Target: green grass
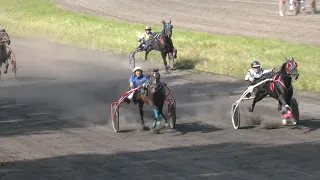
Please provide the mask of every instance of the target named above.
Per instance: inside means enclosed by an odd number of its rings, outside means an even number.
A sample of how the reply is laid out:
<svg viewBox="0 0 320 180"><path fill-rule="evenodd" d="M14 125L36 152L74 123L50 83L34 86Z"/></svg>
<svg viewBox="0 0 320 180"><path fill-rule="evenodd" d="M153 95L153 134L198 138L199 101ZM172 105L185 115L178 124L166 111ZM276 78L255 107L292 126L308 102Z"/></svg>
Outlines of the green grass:
<svg viewBox="0 0 320 180"><path fill-rule="evenodd" d="M275 67L279 68L284 60L285 56L294 56L299 65L300 78L295 84L296 89L308 91L320 92L320 47L315 47L275 40L267 39L258 39L227 36L221 36L197 32L192 32L175 29L173 31L173 41L175 46L178 50L178 59L175 64L181 68L189 68L201 71L219 73L238 77L243 79L248 68L252 60L256 59L260 61L265 68ZM15 36L43 38L52 41L64 44L73 44L82 47L127 55L136 48L138 44L136 36L143 32L144 25L124 23L89 16L70 12L57 8L55 4L49 0L0 0L0 25L8 30L9 34ZM160 52L152 51L148 59L153 59L160 60ZM159 24L152 26L154 31L161 31L161 19L159 19ZM137 53L137 57L143 57L144 53Z"/></svg>

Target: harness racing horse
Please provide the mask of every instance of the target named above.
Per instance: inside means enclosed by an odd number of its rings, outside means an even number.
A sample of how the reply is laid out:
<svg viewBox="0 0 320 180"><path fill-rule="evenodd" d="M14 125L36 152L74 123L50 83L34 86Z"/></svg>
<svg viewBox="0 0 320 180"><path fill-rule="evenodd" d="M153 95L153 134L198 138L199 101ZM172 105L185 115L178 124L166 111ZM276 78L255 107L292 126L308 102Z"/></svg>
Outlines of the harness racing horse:
<svg viewBox="0 0 320 180"><path fill-rule="evenodd" d="M143 130L147 130L149 128L144 125L144 113L143 108L144 104L148 104L150 106L154 109L154 115L155 119L152 127L151 130L154 131L157 126L158 125L162 123L158 120L160 115L163 120L165 120L165 126L169 126L167 120L164 116L162 110L163 112L163 108L166 96L165 92L165 88L163 84L160 82L160 78L159 69L153 69L148 71L150 71L150 73L149 82L146 89L146 93L141 93L140 91L136 93L136 100L138 104L139 108L139 111L141 119L141 123L143 127ZM154 132L157 132L161 129L158 129L158 130Z"/></svg>
<svg viewBox="0 0 320 180"><path fill-rule="evenodd" d="M6 64L4 73L6 74L8 72L8 68L9 64L8 59L9 59L11 55L11 51L8 51L7 53L7 46L5 45L10 45L11 42L9 36L6 32L5 29L1 29L0 32L0 81L2 81L1 76L1 68L2 64Z"/></svg>
<svg viewBox="0 0 320 180"><path fill-rule="evenodd" d="M174 57L176 60L177 56L177 50L174 48L173 43L171 38L172 34L173 25L171 23L171 19L167 24L163 19L162 24L163 22L163 28L162 32L153 32L153 34L148 43L145 54L145 59L143 60L147 60L147 57L150 52L150 51L155 50L161 52L162 60L163 58L163 63L165 67L166 73L169 73L166 59L167 53L170 63L170 69L174 69Z"/></svg>
<svg viewBox="0 0 320 180"><path fill-rule="evenodd" d="M257 81L256 79L257 83L262 81L266 79L272 78L272 81L268 81L256 87L257 88L256 95L254 99L251 107L247 107L249 112L253 112L256 103L260 101L268 95L279 101L278 107L278 111L282 111L281 112L283 119L292 118L292 110L290 106L293 93L292 78L295 78L297 81L299 76L298 68L297 70L298 65L292 57L290 60L286 58L286 62L282 64L281 69L277 72L270 72L263 75ZM294 124L297 122L293 122Z"/></svg>

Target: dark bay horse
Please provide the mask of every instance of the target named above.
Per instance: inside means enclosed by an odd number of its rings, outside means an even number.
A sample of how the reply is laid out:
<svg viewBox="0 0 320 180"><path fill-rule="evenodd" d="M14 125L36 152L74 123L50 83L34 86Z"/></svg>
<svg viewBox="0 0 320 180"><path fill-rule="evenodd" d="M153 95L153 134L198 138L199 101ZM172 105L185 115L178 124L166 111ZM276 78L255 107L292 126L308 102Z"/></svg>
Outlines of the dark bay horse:
<svg viewBox="0 0 320 180"><path fill-rule="evenodd" d="M143 108L144 104L148 104L154 111L154 115L155 121L154 119L153 125L151 129L153 132L157 126L157 125L161 124L160 118L162 118L165 122L164 126L168 126L167 118L163 115L163 108L166 96L165 92L165 88L163 84L160 82L160 78L159 69L151 69L153 70L149 70L150 74L148 78L149 80L148 84L146 88L145 87L146 91L145 93L137 92L136 96L136 100L138 104L139 108L139 111L141 119L141 123L143 127L144 131L145 130L149 128L144 125L144 113Z"/></svg>
<svg viewBox="0 0 320 180"><path fill-rule="evenodd" d="M298 68L297 70L298 65L293 58L289 59L286 58L286 62L282 64L281 69L277 72L272 72L262 75L260 79L255 81L260 82L266 79L272 78L272 81L268 81L256 87L257 89L256 95L254 99L251 107L247 107L249 112L253 112L256 103L260 101L268 95L279 101L278 107L278 111L282 111L281 112L283 119L292 118L292 111L290 106L293 93L292 78L298 79L299 75Z"/></svg>
<svg viewBox="0 0 320 180"><path fill-rule="evenodd" d="M10 45L11 42L9 36L5 30L6 29L1 29L0 32L0 81L2 81L1 76L1 68L2 64L6 64L4 73L6 74L8 72L8 68L9 64L8 59L10 58L11 52L12 51L8 51L7 53L7 45Z"/></svg>
<svg viewBox="0 0 320 180"><path fill-rule="evenodd" d="M171 23L171 19L169 22L165 22L163 19L162 24L163 22L163 28L162 32L153 32L153 33L152 37L148 40L148 45L146 49L145 56L145 60L147 60L147 57L150 52L150 51L155 50L160 52L162 57L164 66L165 66L166 73L169 73L168 69L175 69L174 68L174 58L177 58L177 50L174 48L173 43L171 38L172 34L173 25ZM166 58L167 54L170 62L170 68L167 65L167 63Z"/></svg>

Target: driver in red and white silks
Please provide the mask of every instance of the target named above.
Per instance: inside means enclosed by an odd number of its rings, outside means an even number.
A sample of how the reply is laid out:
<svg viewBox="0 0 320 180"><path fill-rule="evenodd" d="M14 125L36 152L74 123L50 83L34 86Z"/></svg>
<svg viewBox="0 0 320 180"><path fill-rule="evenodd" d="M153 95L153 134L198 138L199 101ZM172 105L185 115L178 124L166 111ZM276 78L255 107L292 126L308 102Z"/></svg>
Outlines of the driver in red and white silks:
<svg viewBox="0 0 320 180"><path fill-rule="evenodd" d="M267 70L263 69L258 61L254 61L251 63L251 67L248 71L245 77L245 80L250 82L250 85L254 85L254 81L255 79L259 79L262 75L263 74L265 74L269 72L273 71L274 68ZM251 96L255 96L255 88L248 94L250 98L250 94Z"/></svg>

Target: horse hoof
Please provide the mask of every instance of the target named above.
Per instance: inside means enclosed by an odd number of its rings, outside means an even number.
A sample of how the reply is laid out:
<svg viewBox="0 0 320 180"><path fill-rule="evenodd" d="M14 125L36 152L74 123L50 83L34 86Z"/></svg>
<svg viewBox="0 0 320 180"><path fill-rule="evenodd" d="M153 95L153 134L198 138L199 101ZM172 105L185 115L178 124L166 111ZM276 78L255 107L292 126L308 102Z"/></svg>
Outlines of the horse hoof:
<svg viewBox="0 0 320 180"><path fill-rule="evenodd" d="M169 123L167 122L165 122L164 126L167 127L169 127Z"/></svg>
<svg viewBox="0 0 320 180"><path fill-rule="evenodd" d="M297 125L297 120L294 118L292 118L291 121L293 125Z"/></svg>
<svg viewBox="0 0 320 180"><path fill-rule="evenodd" d="M285 119L283 119L282 122L283 125L287 125L287 120Z"/></svg>
<svg viewBox="0 0 320 180"><path fill-rule="evenodd" d="M153 132L155 134L159 134L160 132L160 130L155 128L151 128L151 132Z"/></svg>

